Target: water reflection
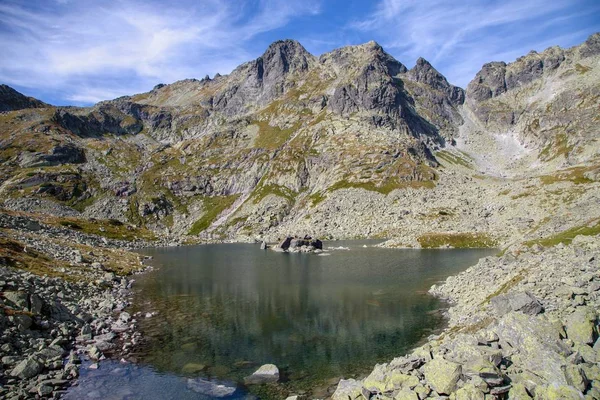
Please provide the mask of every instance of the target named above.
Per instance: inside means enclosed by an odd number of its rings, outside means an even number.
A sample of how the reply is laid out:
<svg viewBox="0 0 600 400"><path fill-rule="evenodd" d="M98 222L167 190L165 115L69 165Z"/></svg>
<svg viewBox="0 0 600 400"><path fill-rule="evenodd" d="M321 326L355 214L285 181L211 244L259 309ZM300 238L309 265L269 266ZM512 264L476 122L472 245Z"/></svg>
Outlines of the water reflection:
<svg viewBox="0 0 600 400"><path fill-rule="evenodd" d="M424 293L432 283L467 267L490 252L483 250L452 250L438 251L396 250L362 247L363 242L353 242L335 244L352 247L350 251L336 250L326 257L307 254L284 254L258 250L258 246L247 244L210 245L168 249L149 249L144 252L153 256L160 269L141 278L137 283L136 307L144 311L158 311L158 316L141 320L141 328L148 342L139 356L142 361L161 371L215 377L239 381L261 364L273 363L279 366L291 386L312 386L316 380L364 372L377 362L385 361L404 352L442 323L440 315L432 312L440 307L440 302Z"/></svg>

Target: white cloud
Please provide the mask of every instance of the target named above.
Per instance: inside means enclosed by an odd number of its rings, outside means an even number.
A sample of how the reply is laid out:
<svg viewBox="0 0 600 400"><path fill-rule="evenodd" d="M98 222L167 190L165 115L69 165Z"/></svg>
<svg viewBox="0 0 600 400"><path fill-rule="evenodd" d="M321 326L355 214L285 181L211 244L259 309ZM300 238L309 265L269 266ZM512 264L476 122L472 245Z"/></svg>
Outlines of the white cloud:
<svg viewBox="0 0 600 400"><path fill-rule="evenodd" d="M566 33L561 30L567 22L571 24L578 18L590 13L589 7L584 11L577 5L585 0L555 0L551 2L544 0L515 0L493 1L467 0L461 2L441 0L422 1L416 0L381 0L372 14L351 24L350 28L382 37L381 44L402 61L411 62L420 56L425 57L444 73L451 81L464 87L472 79L483 63L498 60L511 61L533 49L542 50L549 45L569 43L569 38L581 39L589 34L590 29Z"/></svg>
<svg viewBox="0 0 600 400"><path fill-rule="evenodd" d="M48 93L54 91L64 93L63 97L78 103L89 103L119 96L148 90L156 83L201 76L207 73L228 73L237 65L252 58L244 46L255 36L283 26L296 16L319 13L318 0L267 0L234 2L227 0L182 1L171 3L124 0L109 2L89 2L85 0L58 0L54 3L32 3L28 6L15 2L0 3L0 45L3 55L0 61L0 82L37 90Z"/></svg>

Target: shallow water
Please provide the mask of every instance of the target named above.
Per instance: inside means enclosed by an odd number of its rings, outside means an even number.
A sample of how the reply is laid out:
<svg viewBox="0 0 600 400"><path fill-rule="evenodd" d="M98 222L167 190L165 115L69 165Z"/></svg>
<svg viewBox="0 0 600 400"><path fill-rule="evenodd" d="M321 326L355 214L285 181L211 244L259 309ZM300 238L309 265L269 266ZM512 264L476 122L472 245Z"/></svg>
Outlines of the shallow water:
<svg viewBox="0 0 600 400"><path fill-rule="evenodd" d="M138 377L117 385L120 390L132 389L125 398L163 399L168 398L197 398L204 389L185 379L217 379L239 387L235 394L242 397L247 391L240 382L262 364L273 363L280 368L283 382L275 387L249 389L261 398L276 397L330 384L340 377L357 376L368 372L375 364L405 353L444 324L439 310L444 304L426 293L431 285L474 264L479 258L491 254L491 250L405 250L372 248L373 241L331 242L330 247L349 247L350 250L330 250L327 255L277 253L259 250L256 244L229 244L149 249L143 253L153 256L158 269L137 279L134 311L157 312L152 318L139 318L141 332L147 341L137 355L142 364L133 367ZM167 382L169 396L150 388L154 386L164 387L161 381ZM154 384L140 385L136 381L153 381L152 376L156 377ZM105 377L89 382L107 381L110 387L110 380Z"/></svg>

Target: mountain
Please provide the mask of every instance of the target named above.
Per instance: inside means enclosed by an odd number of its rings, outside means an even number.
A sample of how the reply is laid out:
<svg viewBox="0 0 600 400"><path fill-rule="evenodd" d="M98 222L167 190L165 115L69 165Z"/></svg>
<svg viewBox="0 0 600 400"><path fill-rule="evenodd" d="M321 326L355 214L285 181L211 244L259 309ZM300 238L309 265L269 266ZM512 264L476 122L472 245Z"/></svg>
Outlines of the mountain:
<svg viewBox="0 0 600 400"><path fill-rule="evenodd" d="M541 53L531 53L510 64L495 62L486 64L465 90L452 85L423 57L410 70L374 42L340 48L316 58L294 40L276 41L257 59L238 66L231 74L157 85L152 91L102 102L88 108L48 106L32 99L22 110L12 105L20 95L3 96L0 102L1 109L12 109L0 115L0 186L5 208L80 218L112 219L151 230L168 241L276 239L287 234L307 234L335 238L368 237L393 238L389 245L410 246L492 246L557 228L558 222L547 215L564 215L571 209L582 207L594 215L593 195L598 179L599 34L594 34L584 44L568 49L553 47Z"/></svg>
<svg viewBox="0 0 600 400"><path fill-rule="evenodd" d="M0 84L0 112L17 110L31 108L40 108L49 107L49 105L41 101L31 97L26 96L22 94L10 87L6 85Z"/></svg>

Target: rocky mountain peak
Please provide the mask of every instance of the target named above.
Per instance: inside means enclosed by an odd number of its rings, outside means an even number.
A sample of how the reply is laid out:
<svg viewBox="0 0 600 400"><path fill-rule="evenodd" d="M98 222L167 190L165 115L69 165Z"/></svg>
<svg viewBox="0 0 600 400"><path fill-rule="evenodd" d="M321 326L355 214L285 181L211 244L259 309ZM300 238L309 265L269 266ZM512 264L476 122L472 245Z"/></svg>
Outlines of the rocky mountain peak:
<svg viewBox="0 0 600 400"><path fill-rule="evenodd" d="M315 61L315 57L311 54L298 42L294 40L287 39L273 42L258 60L262 60L265 72L272 73L284 73L298 71L305 71L309 69L310 64Z"/></svg>
<svg viewBox="0 0 600 400"><path fill-rule="evenodd" d="M30 108L42 108L50 106L43 102L32 97L26 96L9 86L4 84L0 84L0 111L10 111L23 109Z"/></svg>
<svg viewBox="0 0 600 400"><path fill-rule="evenodd" d="M464 101L464 93L463 89L451 85L443 75L432 66L432 64L422 57L418 57L416 64L411 70L409 70L407 75L409 79L429 86L434 89L447 94L451 102L455 104L462 104Z"/></svg>

